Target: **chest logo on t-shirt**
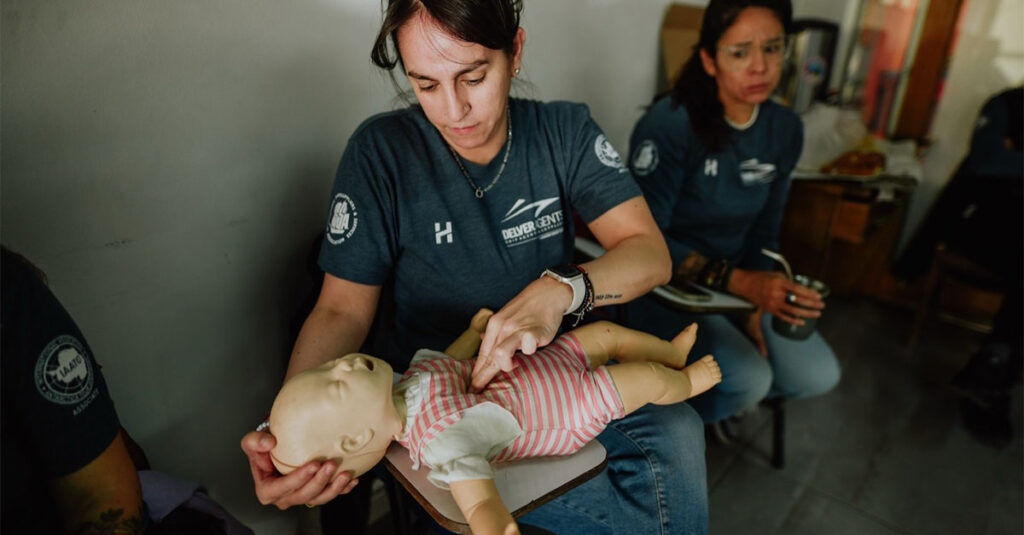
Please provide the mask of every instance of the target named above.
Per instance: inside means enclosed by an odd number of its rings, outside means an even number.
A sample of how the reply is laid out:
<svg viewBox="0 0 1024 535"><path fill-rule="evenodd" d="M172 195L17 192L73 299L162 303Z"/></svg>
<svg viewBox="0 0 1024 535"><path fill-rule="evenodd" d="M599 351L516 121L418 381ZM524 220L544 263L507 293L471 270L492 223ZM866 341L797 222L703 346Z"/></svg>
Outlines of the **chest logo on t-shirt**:
<svg viewBox="0 0 1024 535"><path fill-rule="evenodd" d="M644 140L634 151L632 157L632 166L635 174L641 176L647 175L655 170L659 162L658 148L654 141L650 140Z"/></svg>
<svg viewBox="0 0 1024 535"><path fill-rule="evenodd" d="M764 183L772 181L776 175L776 168L774 164L770 163L761 163L755 158L740 162L740 176L744 185L749 185L757 183Z"/></svg>
<svg viewBox="0 0 1024 535"><path fill-rule="evenodd" d="M358 225L358 215L354 202L346 195L342 193L337 193L333 200L326 235L330 243L337 245L342 243L353 235Z"/></svg>
<svg viewBox="0 0 1024 535"><path fill-rule="evenodd" d="M718 160L713 158L707 158L704 163L704 172L705 176L717 176L718 172Z"/></svg>
<svg viewBox="0 0 1024 535"><path fill-rule="evenodd" d="M35 382L38 392L46 399L54 403L69 405L77 403L87 397L93 389L94 377L92 368L83 345L76 337L68 335L62 335L53 339L43 350L38 357L35 368Z"/></svg>
<svg viewBox="0 0 1024 535"><path fill-rule="evenodd" d="M544 239L561 234L563 226L563 212L557 202L559 197L552 197L528 203L525 199L519 198L506 214L502 221L501 233L506 246L510 247L524 244L539 239ZM548 209L553 206L558 209Z"/></svg>
<svg viewBox="0 0 1024 535"><path fill-rule="evenodd" d="M627 172L620 156L608 140L605 135L601 134L595 139L594 149L597 157L601 163L608 167L615 168L622 172Z"/></svg>
<svg viewBox="0 0 1024 535"><path fill-rule="evenodd" d="M451 221L445 221L443 226L440 222L434 222L435 242L436 245L440 245L444 242L449 244L453 243L453 234Z"/></svg>

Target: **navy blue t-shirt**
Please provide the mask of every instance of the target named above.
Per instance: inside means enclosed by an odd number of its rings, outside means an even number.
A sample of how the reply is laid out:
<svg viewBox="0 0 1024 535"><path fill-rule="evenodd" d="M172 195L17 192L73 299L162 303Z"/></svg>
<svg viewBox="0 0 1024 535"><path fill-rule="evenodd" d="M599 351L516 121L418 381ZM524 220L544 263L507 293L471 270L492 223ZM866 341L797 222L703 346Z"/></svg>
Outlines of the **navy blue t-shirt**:
<svg viewBox="0 0 1024 535"><path fill-rule="evenodd" d="M2 340L2 443L2 524L4 533L55 533L59 526L54 503L47 485L49 479L68 474L86 465L106 449L115 438L120 425L103 377L87 343L72 319L35 272L16 257L4 250L2 258L2 312L0 316L0 336Z"/></svg>
<svg viewBox="0 0 1024 535"><path fill-rule="evenodd" d="M772 260L760 253L762 247L777 250L779 229L793 169L801 153L803 141L803 127L798 115L770 100L759 105L753 122L744 129L730 127L730 141L722 150L712 153L706 148L693 131L685 106L673 107L669 95L654 103L634 127L630 142L630 166L665 237L675 266L693 249L711 259L723 259L748 269L772 269Z"/></svg>
<svg viewBox="0 0 1024 535"><path fill-rule="evenodd" d="M466 326L479 307L500 308L547 268L571 260L573 247L572 211L588 223L624 201L641 194L615 150L591 118L587 106L563 102L544 103L511 98L509 107L512 135L507 164L499 180L481 198L477 198L442 137L417 106L379 115L364 122L354 133L345 150L335 179L319 264L328 273L349 281L386 287L377 311L374 340L367 349L402 370L418 348L444 349ZM460 160L475 184L484 187L492 182L505 155L504 145L487 166Z"/></svg>

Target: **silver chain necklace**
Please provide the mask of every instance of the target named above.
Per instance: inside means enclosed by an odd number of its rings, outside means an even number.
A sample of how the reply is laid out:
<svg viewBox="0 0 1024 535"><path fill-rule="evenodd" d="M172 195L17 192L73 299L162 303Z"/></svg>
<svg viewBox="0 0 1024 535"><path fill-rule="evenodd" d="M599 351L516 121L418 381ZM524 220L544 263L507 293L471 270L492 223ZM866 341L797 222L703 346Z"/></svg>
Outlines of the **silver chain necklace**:
<svg viewBox="0 0 1024 535"><path fill-rule="evenodd" d="M476 198L480 199L488 191L498 182L506 166L510 152L510 148L512 140L511 115L512 114L508 113L507 124L507 141L505 147L505 152L501 164L497 173L491 181L486 187L482 188L476 185L462 164L460 157L450 145L448 147L452 154L458 167L474 191Z"/></svg>

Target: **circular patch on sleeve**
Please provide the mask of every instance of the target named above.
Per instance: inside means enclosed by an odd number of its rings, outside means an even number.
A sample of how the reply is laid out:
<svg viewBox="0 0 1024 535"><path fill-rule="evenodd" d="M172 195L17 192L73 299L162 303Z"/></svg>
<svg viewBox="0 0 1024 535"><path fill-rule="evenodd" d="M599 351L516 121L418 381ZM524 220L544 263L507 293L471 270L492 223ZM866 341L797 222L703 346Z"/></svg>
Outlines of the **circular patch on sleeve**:
<svg viewBox="0 0 1024 535"><path fill-rule="evenodd" d="M632 166L636 175L643 176L652 172L657 168L659 161L659 157L657 145L653 141L648 139L643 141L634 151L632 158Z"/></svg>
<svg viewBox="0 0 1024 535"><path fill-rule="evenodd" d="M333 200L326 234L329 242L333 244L337 245L342 243L353 235L358 225L358 216L354 202L346 195L342 193L337 193Z"/></svg>
<svg viewBox="0 0 1024 535"><path fill-rule="evenodd" d="M39 356L35 368L35 376L36 388L44 398L54 403L69 405L77 403L87 397L94 388L94 371L83 345L75 336L62 335L53 339L44 349Z"/></svg>
<svg viewBox="0 0 1024 535"><path fill-rule="evenodd" d="M599 134L595 141L594 150L599 160L606 166L619 169L625 169L620 156L608 140L604 134Z"/></svg>

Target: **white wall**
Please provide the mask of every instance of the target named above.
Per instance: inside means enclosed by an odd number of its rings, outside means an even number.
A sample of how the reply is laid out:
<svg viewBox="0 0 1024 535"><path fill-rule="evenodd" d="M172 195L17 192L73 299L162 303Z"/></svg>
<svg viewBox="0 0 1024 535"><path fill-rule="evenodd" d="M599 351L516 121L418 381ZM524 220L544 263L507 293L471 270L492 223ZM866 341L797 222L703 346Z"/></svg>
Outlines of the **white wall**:
<svg viewBox="0 0 1024 535"><path fill-rule="evenodd" d="M1024 83L1024 4L1018 0L966 0L966 8L962 16L959 37L951 59L943 93L929 135L934 142L923 158L924 180L915 193L908 215L904 236L905 242L919 224L936 197L966 154L974 124L985 100L1004 89Z"/></svg>
<svg viewBox="0 0 1024 535"><path fill-rule="evenodd" d="M362 118L389 105L390 87L369 67L368 52L380 14L377 2L238 0L215 1L105 0L47 2L7 0L2 7L2 241L27 255L48 272L52 287L81 326L104 370L123 423L142 444L157 469L204 483L218 500L254 526L291 520L258 506L238 439L261 418L279 384L288 352L287 323L298 297L305 254L323 218L333 170L347 137Z"/></svg>

